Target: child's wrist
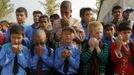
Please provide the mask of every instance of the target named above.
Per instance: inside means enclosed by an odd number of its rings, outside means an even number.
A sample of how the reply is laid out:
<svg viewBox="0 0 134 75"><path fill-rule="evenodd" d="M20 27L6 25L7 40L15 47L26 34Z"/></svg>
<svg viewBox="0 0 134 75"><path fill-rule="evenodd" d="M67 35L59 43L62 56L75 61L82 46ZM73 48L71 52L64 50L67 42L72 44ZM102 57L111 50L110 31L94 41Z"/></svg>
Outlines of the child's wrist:
<svg viewBox="0 0 134 75"><path fill-rule="evenodd" d="M99 54L101 51L102 50L98 47L96 47L96 52Z"/></svg>
<svg viewBox="0 0 134 75"><path fill-rule="evenodd" d="M88 49L92 52L94 49L95 48L91 47Z"/></svg>

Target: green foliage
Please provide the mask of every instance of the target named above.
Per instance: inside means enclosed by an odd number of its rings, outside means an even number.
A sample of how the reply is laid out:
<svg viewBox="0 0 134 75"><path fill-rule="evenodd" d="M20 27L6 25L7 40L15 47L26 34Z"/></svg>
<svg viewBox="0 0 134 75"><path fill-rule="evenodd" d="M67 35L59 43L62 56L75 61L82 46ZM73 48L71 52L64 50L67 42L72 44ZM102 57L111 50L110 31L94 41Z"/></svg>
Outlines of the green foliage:
<svg viewBox="0 0 134 75"><path fill-rule="evenodd" d="M44 2L40 2L44 7L44 8L46 12L46 14L50 15L49 16L55 13L55 10L56 12L59 8L59 3L56 3L56 0L45 0L45 4Z"/></svg>
<svg viewBox="0 0 134 75"><path fill-rule="evenodd" d="M0 0L0 19L4 18L6 16L12 12L13 12L13 4L10 3L10 0Z"/></svg>

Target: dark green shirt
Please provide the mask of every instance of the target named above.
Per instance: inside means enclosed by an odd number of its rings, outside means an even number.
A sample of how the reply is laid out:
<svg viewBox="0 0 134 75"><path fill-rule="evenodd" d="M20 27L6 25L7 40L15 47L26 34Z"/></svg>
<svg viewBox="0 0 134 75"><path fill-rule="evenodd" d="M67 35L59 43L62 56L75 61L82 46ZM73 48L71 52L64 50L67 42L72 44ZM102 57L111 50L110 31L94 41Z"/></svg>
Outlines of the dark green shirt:
<svg viewBox="0 0 134 75"><path fill-rule="evenodd" d="M97 59L99 62L99 72L101 73L105 73L106 63L108 59L108 55L109 51L108 53L109 49L108 51L108 45L106 44L104 44L103 49L102 47L101 53L97 54ZM91 60L92 52L88 49L84 50L82 52L82 75L87 75L89 70L90 70L90 67L88 66L89 62L90 58Z"/></svg>

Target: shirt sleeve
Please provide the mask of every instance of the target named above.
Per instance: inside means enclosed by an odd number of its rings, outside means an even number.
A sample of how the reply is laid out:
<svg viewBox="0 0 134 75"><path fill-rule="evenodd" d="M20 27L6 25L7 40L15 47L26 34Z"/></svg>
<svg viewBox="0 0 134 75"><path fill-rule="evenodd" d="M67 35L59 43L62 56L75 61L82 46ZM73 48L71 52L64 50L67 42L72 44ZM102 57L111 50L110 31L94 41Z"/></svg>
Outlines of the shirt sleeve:
<svg viewBox="0 0 134 75"><path fill-rule="evenodd" d="M107 44L104 44L104 46L100 53L99 52L98 56L101 62L106 63L108 59L108 55L109 51L108 46Z"/></svg>
<svg viewBox="0 0 134 75"><path fill-rule="evenodd" d="M75 54L75 56L70 56L68 60L69 60L70 63L69 63L74 69L78 69L79 68L80 60L80 50L79 49L75 49L75 52L72 54Z"/></svg>
<svg viewBox="0 0 134 75"><path fill-rule="evenodd" d="M3 66L7 65L8 64L14 59L15 55L12 51L13 50L8 50L12 48L9 48L7 44L6 44L4 45L3 45L1 50L0 53L0 65Z"/></svg>
<svg viewBox="0 0 134 75"><path fill-rule="evenodd" d="M55 57L54 64L55 62L54 67L57 69L62 68L60 67L64 64L63 63L61 56L61 48L57 48L55 51Z"/></svg>
<svg viewBox="0 0 134 75"><path fill-rule="evenodd" d="M23 47L23 50L17 55L18 59L18 63L23 67L25 68L28 67L28 63L30 54L28 53L30 53L29 50L25 47Z"/></svg>
<svg viewBox="0 0 134 75"><path fill-rule="evenodd" d="M36 66L38 62L39 58L40 57L36 54L35 53L33 57L30 53L29 67L31 68Z"/></svg>
<svg viewBox="0 0 134 75"><path fill-rule="evenodd" d="M54 54L52 49L49 50L51 50L50 53L50 57L49 55L47 47L46 49L45 47L44 52L41 57L43 59L43 63L44 61L46 65L52 67L53 65L53 61L54 57L53 56Z"/></svg>
<svg viewBox="0 0 134 75"><path fill-rule="evenodd" d="M89 60L90 59L92 54L90 50L86 50L82 51L82 55L81 53L82 57L82 62L83 64L87 64Z"/></svg>
<svg viewBox="0 0 134 75"><path fill-rule="evenodd" d="M116 45L115 42L113 42L111 48L111 55L112 61L116 63L120 61L119 60L122 58L118 58L115 53L116 49Z"/></svg>

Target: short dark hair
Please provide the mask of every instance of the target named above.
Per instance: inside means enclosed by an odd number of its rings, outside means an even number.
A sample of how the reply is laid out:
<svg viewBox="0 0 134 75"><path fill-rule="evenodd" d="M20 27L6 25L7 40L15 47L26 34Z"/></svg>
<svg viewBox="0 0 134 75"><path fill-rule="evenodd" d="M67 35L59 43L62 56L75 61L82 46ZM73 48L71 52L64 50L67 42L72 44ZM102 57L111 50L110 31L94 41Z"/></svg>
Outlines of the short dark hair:
<svg viewBox="0 0 134 75"><path fill-rule="evenodd" d="M47 15L43 15L39 17L39 21L43 18L47 18L47 19L49 23L49 17Z"/></svg>
<svg viewBox="0 0 134 75"><path fill-rule="evenodd" d="M22 7L20 7L16 9L16 13L19 12L24 12L27 17L28 15L26 8Z"/></svg>
<svg viewBox="0 0 134 75"><path fill-rule="evenodd" d="M24 27L20 25L16 24L15 24L11 27L10 31L10 35L13 34L22 34L24 37L25 32L24 34Z"/></svg>
<svg viewBox="0 0 134 75"><path fill-rule="evenodd" d="M120 31L132 30L132 25L128 22L124 22L120 23L117 27L117 31L122 32Z"/></svg>
<svg viewBox="0 0 134 75"><path fill-rule="evenodd" d="M41 11L37 10L33 11L33 16L35 14L39 14L43 15Z"/></svg>
<svg viewBox="0 0 134 75"><path fill-rule="evenodd" d="M52 14L50 17L50 19L59 19L61 17L57 14Z"/></svg>
<svg viewBox="0 0 134 75"><path fill-rule="evenodd" d="M82 17L85 13L87 11L94 11L89 7L85 7L87 8L81 8L80 11L80 17Z"/></svg>
<svg viewBox="0 0 134 75"><path fill-rule="evenodd" d="M115 10L121 9L122 11L123 8L121 6L117 5L113 7L112 12Z"/></svg>
<svg viewBox="0 0 134 75"><path fill-rule="evenodd" d="M71 10L72 6L72 5L70 1L63 1L60 6L60 10L62 8L70 8Z"/></svg>
<svg viewBox="0 0 134 75"><path fill-rule="evenodd" d="M106 23L108 24L104 25L104 29L106 32L106 29L110 27L114 27L115 30L115 24L111 23Z"/></svg>

